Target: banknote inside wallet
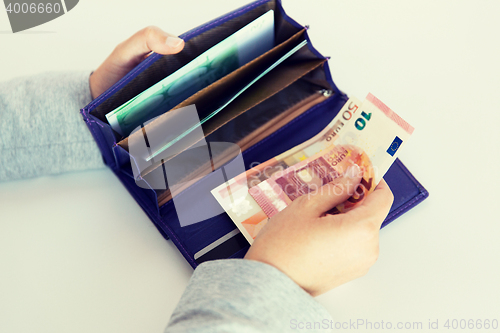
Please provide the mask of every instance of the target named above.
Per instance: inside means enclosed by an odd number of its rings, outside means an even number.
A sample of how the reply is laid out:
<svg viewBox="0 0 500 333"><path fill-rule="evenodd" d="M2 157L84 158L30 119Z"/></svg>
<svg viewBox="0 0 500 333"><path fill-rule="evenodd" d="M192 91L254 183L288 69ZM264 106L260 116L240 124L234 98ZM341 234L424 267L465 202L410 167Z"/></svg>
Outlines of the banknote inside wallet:
<svg viewBox="0 0 500 333"><path fill-rule="evenodd" d="M244 128L248 127L255 128L255 122L264 125L259 119L263 118L272 121L266 113L259 115L254 113L254 117L247 119L245 123L240 123L237 130L233 133L224 130L224 126L281 91L323 64L325 60L312 57L309 50L305 47L295 55L276 67L228 105L218 114L201 126L206 138L220 130L222 135L215 135L219 141L238 143L243 139L247 142L256 142L255 138L251 138L252 134L258 134L261 138L270 135L270 131L249 131ZM193 104L195 104L201 119L213 110L229 96L236 93L237 89L249 81L255 75L251 65L263 67L260 63L269 64L264 57L247 67L233 73L201 91L182 103L177 108ZM138 136L134 140L142 139L143 132L154 136L158 136L155 131L161 132L169 118L165 116L161 116L144 127L142 131L135 132L130 136ZM141 172L141 177L146 177L149 173L176 156L174 155L160 160ZM128 148L128 137L118 144L124 148ZM240 132L246 132L249 137L241 138L235 138ZM198 141L192 141L182 149L188 149ZM293 119L293 113L289 114L282 119ZM274 113L276 120L281 115ZM314 91L313 95L320 97L318 93ZM303 85L309 84L305 80ZM274 126L267 126L272 130ZM275 125L281 122L274 121Z"/></svg>
<svg viewBox="0 0 500 333"><path fill-rule="evenodd" d="M254 78L270 66L304 39L304 29L284 42L264 54L212 84L193 95L172 109L178 109L190 105L196 105L200 120L211 112L218 108L226 100L233 96ZM164 114L145 126L144 131L149 132L162 129L166 123L170 120L169 116ZM117 143L124 148L128 149L129 136ZM137 132L130 135L140 137L143 133ZM228 112L226 108L223 114L227 116ZM204 128L205 136L209 134ZM316 57L310 60L318 60Z"/></svg>
<svg viewBox="0 0 500 333"><path fill-rule="evenodd" d="M238 146L242 152L274 133L315 105L324 101L329 97L330 91L309 82L302 78L298 81L229 122L210 135L206 137L207 142L227 142L228 138ZM194 184L194 180L204 176L232 160L235 156L235 152L230 148L225 151L212 152L212 159L204 163L192 164L185 170L184 179L179 182L183 186L177 186L177 191L181 191ZM168 190L156 190L159 206L163 205L172 199L172 194Z"/></svg>
<svg viewBox="0 0 500 333"><path fill-rule="evenodd" d="M231 142L239 145L242 151L259 142L315 104L330 96L323 91L332 91L324 76L320 78L324 70L322 66L326 60L314 54L305 46L258 80L217 114L201 126L207 142ZM305 39L303 29L273 49L193 95L173 109L177 109L191 105L196 105L200 119L206 116L249 83L259 74L275 63L279 59ZM198 178L225 164L234 157L232 153L218 152L216 156L212 156L213 162L193 163L184 169L184 187L190 186L189 180ZM128 149L129 140L142 140L144 134L156 136L162 131L169 119L168 115L164 114L151 122L138 131L118 143L123 149ZM165 158L159 159L141 172L141 177L147 179L149 174L173 159L181 160L180 154L196 144L200 140L186 143L180 152ZM159 204L166 202L172 197L168 190L158 193Z"/></svg>
<svg viewBox="0 0 500 333"><path fill-rule="evenodd" d="M290 71L279 71L275 72L276 77L268 76L270 81L263 84L256 84L253 90L241 100L236 100L229 112L221 119L204 128L207 142L235 142L243 152L288 123L316 104L324 101L330 97L331 91L324 80L319 77L325 72L320 63L306 74L290 84L290 75L301 68L303 64ZM226 151L212 152L212 160L201 163L192 163L184 169L184 178L182 187L177 189L185 189L191 185L190 180L202 177L225 164L235 157L234 152L229 149ZM147 178L147 175L162 164L170 161L175 163L175 159L182 160L183 156L176 156L165 160L143 171L142 176ZM171 195L168 191L158 191L157 195L160 206L171 199ZM278 89L283 88L272 96L261 101L259 97L261 93L272 93L275 83ZM238 115L227 121L233 111ZM245 112L241 112L249 105L253 105ZM283 69L289 69L287 64ZM286 88L278 84L284 84ZM278 82L273 80L279 78Z"/></svg>
<svg viewBox="0 0 500 333"><path fill-rule="evenodd" d="M143 70L126 84L117 89L106 93L106 98L94 109L90 113L101 121L106 122L105 115L120 106L147 89L184 66L201 54L220 42L224 40L240 29L269 11L274 9L275 31L275 45L279 45L301 30L284 17L282 11L278 10L277 5L275 0L271 0L259 5L252 9L227 20L222 23L212 22L214 23L200 29L192 29L198 30L195 37L187 39L183 51L174 55L167 55L160 58Z"/></svg>

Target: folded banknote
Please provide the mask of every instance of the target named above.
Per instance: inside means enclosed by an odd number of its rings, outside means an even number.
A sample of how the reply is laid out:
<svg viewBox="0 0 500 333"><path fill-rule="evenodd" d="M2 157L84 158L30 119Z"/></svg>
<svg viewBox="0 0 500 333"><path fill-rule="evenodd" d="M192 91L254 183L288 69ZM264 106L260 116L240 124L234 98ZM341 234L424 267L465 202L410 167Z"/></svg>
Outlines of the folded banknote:
<svg viewBox="0 0 500 333"><path fill-rule="evenodd" d="M321 132L311 139L225 183L214 189L212 193L246 238L251 243L270 217L287 207L292 201L301 196L315 191L322 186L344 175L347 169L353 164L357 165L362 173L361 182L352 196L346 201L328 213L334 214L347 211L363 200L376 186L395 160L399 151L412 134L414 128L370 93L362 104L356 99L350 99L339 112L333 121Z"/></svg>

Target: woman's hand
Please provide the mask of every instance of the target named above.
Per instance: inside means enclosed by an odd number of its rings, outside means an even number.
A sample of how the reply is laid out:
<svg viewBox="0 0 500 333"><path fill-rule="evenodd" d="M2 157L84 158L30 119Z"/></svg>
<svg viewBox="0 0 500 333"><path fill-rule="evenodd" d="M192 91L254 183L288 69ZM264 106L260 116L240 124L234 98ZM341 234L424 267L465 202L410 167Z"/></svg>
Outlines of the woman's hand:
<svg viewBox="0 0 500 333"><path fill-rule="evenodd" d="M335 287L366 274L377 259L379 248L379 230L392 205L393 194L383 179L374 191L359 205L347 213L335 215L324 215L327 211L349 198L360 181L359 169L351 169L350 175L322 187L313 195L305 195L294 201L280 213L272 217L256 238L245 258L270 264L286 274L305 290L314 296L321 294Z"/></svg>
<svg viewBox="0 0 500 333"><path fill-rule="evenodd" d="M90 77L90 88L93 99L100 95L118 81L149 55L152 51L161 54L175 54L181 51L184 47L184 41L176 36L169 34L154 26L150 26L138 32L128 39L117 46L111 54Z"/></svg>

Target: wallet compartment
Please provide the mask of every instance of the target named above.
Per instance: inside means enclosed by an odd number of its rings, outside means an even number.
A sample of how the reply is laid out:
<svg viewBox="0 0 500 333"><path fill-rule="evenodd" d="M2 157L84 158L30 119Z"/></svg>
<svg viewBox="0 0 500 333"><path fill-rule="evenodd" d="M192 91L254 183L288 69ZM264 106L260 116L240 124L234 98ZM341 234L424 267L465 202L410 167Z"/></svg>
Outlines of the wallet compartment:
<svg viewBox="0 0 500 333"><path fill-rule="evenodd" d="M139 94L192 61L198 56L244 27L270 10L274 10L275 22L275 44L279 45L303 29L302 27L286 16L276 0L265 1L261 0L234 12L223 19L216 19L200 27L194 29L180 36L186 41L183 51L178 54L164 56L157 54L152 55L132 71L112 88L100 96L91 104L92 108L90 114L103 122L107 122L105 116L109 112L126 103L131 97Z"/></svg>

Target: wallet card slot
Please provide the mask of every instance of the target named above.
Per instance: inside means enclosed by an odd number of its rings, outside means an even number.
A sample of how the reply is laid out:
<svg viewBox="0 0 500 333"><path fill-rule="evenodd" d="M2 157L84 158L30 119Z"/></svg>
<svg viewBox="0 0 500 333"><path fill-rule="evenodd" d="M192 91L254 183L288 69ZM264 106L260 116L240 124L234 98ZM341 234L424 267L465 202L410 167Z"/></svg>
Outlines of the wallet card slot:
<svg viewBox="0 0 500 333"><path fill-rule="evenodd" d="M315 105L320 103L331 97L331 91L310 82L309 79L316 76L315 71L323 71L322 67L316 69L273 96L258 104L251 109L230 121L210 135L206 137L207 142L229 142L236 143L243 152L284 126L295 118L300 116ZM212 160L186 171L186 179L181 183L185 184L177 190L183 190L192 185L188 180L204 176L211 172L213 168L217 169L227 163L234 157L234 153L229 151L212 154ZM168 189L157 192L160 207L169 201L172 197Z"/></svg>
<svg viewBox="0 0 500 333"><path fill-rule="evenodd" d="M329 98L332 93L330 89L322 89L315 85L310 84L302 89L297 89L297 86L306 85L305 80L298 80L292 89L287 89L277 94L275 98L270 98L234 120L235 125L229 124L217 131L209 138L206 139L209 141L218 141L218 132L234 130L232 142L236 140L237 145L244 151L284 126L292 120L302 114L313 106ZM229 134L223 134L224 137L229 137ZM310 92L310 95L302 96L302 95ZM292 101L297 99L296 104ZM242 124L248 124L247 126Z"/></svg>
<svg viewBox="0 0 500 333"><path fill-rule="evenodd" d="M193 95L172 109L177 109L191 105L196 105L200 119L206 116L219 106L221 98L234 95L256 76L258 73L263 71L270 66L283 55L304 39L304 29L281 44L233 72L229 74ZM145 126L145 131L148 133L157 130L161 131L164 127L166 122L170 120L169 115L165 114L160 116ZM136 132L120 141L118 144L128 150L128 145L129 139L135 140L143 133Z"/></svg>
<svg viewBox="0 0 500 333"><path fill-rule="evenodd" d="M241 115L260 103L273 96L295 82L303 76L313 70L321 66L325 60L321 59L317 59L295 63L289 63L285 62L259 81L224 109L218 117L214 117L214 121L207 122L203 128L206 136L208 136L232 120Z"/></svg>
<svg viewBox="0 0 500 333"><path fill-rule="evenodd" d="M276 94L298 80L305 75L315 69L320 67L325 60L321 59L286 64L284 63L276 68L270 73L259 82L250 88L243 94L236 99L216 117L202 126L205 136L209 136L232 120L243 114L255 106ZM182 152L173 155L160 160L141 172L142 177L146 177L152 172L166 163L173 160L191 147L199 142L190 142ZM224 164L222 160L219 164L211 165L208 161L202 169L206 171L213 167L216 168ZM185 169L186 176L190 174L189 170ZM212 155L213 160L218 159ZM133 134L143 134L141 132ZM227 142L231 140L221 140Z"/></svg>
<svg viewBox="0 0 500 333"><path fill-rule="evenodd" d="M210 135L235 118L274 95L321 66L326 60L316 56L307 47L303 47L290 58L286 60L258 81L239 96L215 117L202 126L205 137ZM174 109L184 107L195 103L201 118L215 107L221 98L226 98L248 82L259 73L268 67L306 38L304 29L283 43L234 72L221 79L189 98ZM127 150L129 140L141 140L145 132L149 135L155 131L160 131L167 125L169 118L168 114L159 117L144 127L143 131L138 131L117 144ZM176 154L168 158L159 160L140 172L143 178L179 154ZM196 144L196 142L189 142L183 147L183 151ZM325 79L323 87L329 86ZM232 140L222 140L227 142Z"/></svg>

